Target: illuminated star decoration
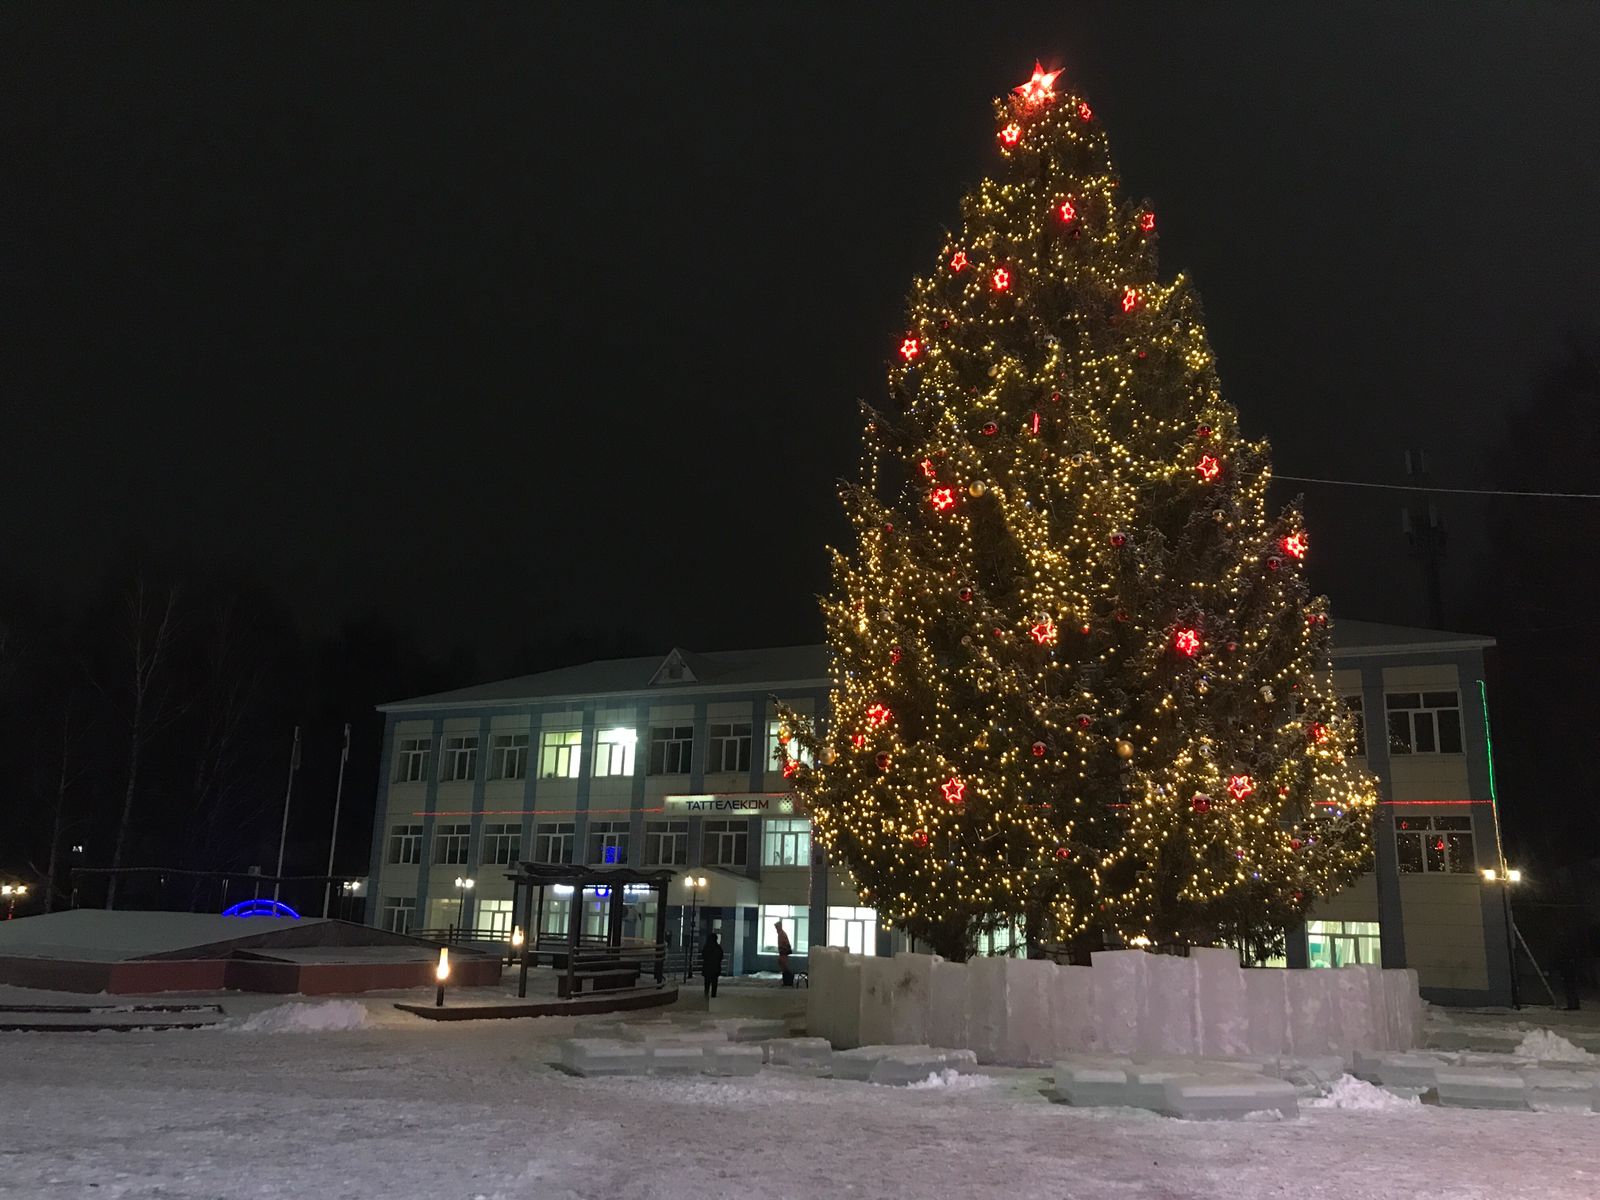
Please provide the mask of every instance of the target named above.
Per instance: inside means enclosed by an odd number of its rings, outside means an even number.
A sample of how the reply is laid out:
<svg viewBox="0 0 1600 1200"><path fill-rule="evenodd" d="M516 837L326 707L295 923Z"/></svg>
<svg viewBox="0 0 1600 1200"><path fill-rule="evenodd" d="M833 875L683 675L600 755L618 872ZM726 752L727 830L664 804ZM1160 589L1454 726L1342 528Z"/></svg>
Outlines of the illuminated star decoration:
<svg viewBox="0 0 1600 1200"><path fill-rule="evenodd" d="M966 785L956 777L953 776L940 786L945 801L951 804L958 804L963 802Z"/></svg>
<svg viewBox="0 0 1600 1200"><path fill-rule="evenodd" d="M930 494L930 504L938 511L943 512L953 507L955 503L955 499L953 489L946 487L940 487L933 490Z"/></svg>
<svg viewBox="0 0 1600 1200"><path fill-rule="evenodd" d="M1309 547L1309 538L1304 532L1295 532L1283 538L1281 545L1284 552L1297 559L1304 559Z"/></svg>
<svg viewBox="0 0 1600 1200"><path fill-rule="evenodd" d="M1030 633L1034 641L1041 645L1050 645L1055 643L1057 636L1057 630L1050 618L1046 617L1030 629Z"/></svg>
<svg viewBox="0 0 1600 1200"><path fill-rule="evenodd" d="M1076 216L1076 209L1073 201L1070 197L1062 200L1056 210L1063 222L1070 222L1074 220Z"/></svg>
<svg viewBox="0 0 1600 1200"><path fill-rule="evenodd" d="M908 336L902 342L899 351L903 359L909 362L918 356L921 351L921 344L915 336Z"/></svg>
<svg viewBox="0 0 1600 1200"><path fill-rule="evenodd" d="M957 251L952 257L949 264L952 271L958 273L964 269L968 264L968 259L965 251Z"/></svg>
<svg viewBox="0 0 1600 1200"><path fill-rule="evenodd" d="M789 778L796 774L800 765L797 759L791 758L785 758L782 770L782 774L784 778Z"/></svg>
<svg viewBox="0 0 1600 1200"><path fill-rule="evenodd" d="M885 725L892 718L892 711L882 703L875 703L867 709L864 715L868 725L875 728Z"/></svg>
<svg viewBox="0 0 1600 1200"><path fill-rule="evenodd" d="M1139 226L1142 232L1154 232L1156 220L1154 212L1146 211L1140 214L1139 221Z"/></svg>
<svg viewBox="0 0 1600 1200"><path fill-rule="evenodd" d="M1196 630L1191 628L1183 628L1176 632L1174 638L1174 648L1181 654L1187 657L1193 657L1198 653L1201 643L1200 636Z"/></svg>
<svg viewBox="0 0 1600 1200"><path fill-rule="evenodd" d="M1221 472L1221 462L1212 455L1203 455L1194 468L1202 480L1209 482L1214 481Z"/></svg>
<svg viewBox="0 0 1600 1200"><path fill-rule="evenodd" d="M1253 793L1255 789L1253 781L1249 775L1234 775L1229 778L1227 789L1235 801L1243 801Z"/></svg>
<svg viewBox="0 0 1600 1200"><path fill-rule="evenodd" d="M992 285L996 291L1004 291L1009 288L1011 280L1010 272L1006 269L1002 267L995 270L992 276Z"/></svg>
<svg viewBox="0 0 1600 1200"><path fill-rule="evenodd" d="M1002 143L1009 147L1017 144L1021 136L1021 127L1014 122L1007 125L1000 130L998 136Z"/></svg>
<svg viewBox="0 0 1600 1200"><path fill-rule="evenodd" d="M936 478L936 469L932 459L926 458L920 461L919 466L926 478L931 479Z"/></svg>
<svg viewBox="0 0 1600 1200"><path fill-rule="evenodd" d="M1046 72L1036 59L1036 64L1030 79L1012 90L1030 105L1038 105L1054 99L1054 82L1062 72L1061 70Z"/></svg>
<svg viewBox="0 0 1600 1200"><path fill-rule="evenodd" d="M1137 306L1140 297L1137 289L1130 286L1125 288L1124 294L1121 302L1121 306L1124 312L1131 312Z"/></svg>

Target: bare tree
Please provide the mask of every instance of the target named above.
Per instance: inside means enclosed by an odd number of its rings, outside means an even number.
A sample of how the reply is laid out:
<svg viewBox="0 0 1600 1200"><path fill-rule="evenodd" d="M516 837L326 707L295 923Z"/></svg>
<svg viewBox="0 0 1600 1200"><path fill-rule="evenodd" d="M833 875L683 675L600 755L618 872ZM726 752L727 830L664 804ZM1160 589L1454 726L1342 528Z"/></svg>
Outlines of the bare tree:
<svg viewBox="0 0 1600 1200"><path fill-rule="evenodd" d="M105 908L114 908L119 879L115 872L122 867L138 784L141 759L151 734L172 717L166 685L166 664L175 633L179 587L175 584L153 588L142 571L135 579L127 601L127 643L128 687L121 708L128 734L128 749L126 783L112 860Z"/></svg>
<svg viewBox="0 0 1600 1200"><path fill-rule="evenodd" d="M67 820L69 792L86 771L80 752L81 727L75 725L72 698L64 698L58 761L53 792L47 803L52 812L52 825L45 878L45 912L54 912L59 895L58 874L61 847L66 833L79 822Z"/></svg>

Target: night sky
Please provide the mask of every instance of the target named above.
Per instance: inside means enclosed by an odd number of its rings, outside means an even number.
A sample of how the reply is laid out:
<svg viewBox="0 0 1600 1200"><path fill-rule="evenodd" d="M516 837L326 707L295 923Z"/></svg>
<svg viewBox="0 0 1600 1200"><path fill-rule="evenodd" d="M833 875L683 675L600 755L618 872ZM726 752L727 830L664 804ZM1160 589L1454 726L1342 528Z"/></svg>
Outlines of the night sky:
<svg viewBox="0 0 1600 1200"><path fill-rule="evenodd" d="M312 630L373 608L438 648L468 647L491 675L523 641L605 629L704 650L818 638L814 594L826 585L823 542L843 535L833 483L857 461L857 397L879 398L911 276L928 268L963 193L994 161L990 102L1042 59L1095 104L1130 194L1155 202L1164 272L1197 280L1225 391L1251 433L1270 436L1279 473L1399 482L1406 446L1426 447L1441 485L1491 485L1508 409L1528 397L1567 332L1600 324L1599 10L1591 5L1287 5L799 6L274 4L81 6L9 4L0 17L0 255L6 310L0 365L0 557L7 572L70 598L136 551L225 561L265 578ZM1424 618L1421 579L1399 532L1398 495L1308 488L1317 582L1345 615L1415 624ZM1484 559L1483 504L1447 501L1446 616L1466 612Z"/></svg>

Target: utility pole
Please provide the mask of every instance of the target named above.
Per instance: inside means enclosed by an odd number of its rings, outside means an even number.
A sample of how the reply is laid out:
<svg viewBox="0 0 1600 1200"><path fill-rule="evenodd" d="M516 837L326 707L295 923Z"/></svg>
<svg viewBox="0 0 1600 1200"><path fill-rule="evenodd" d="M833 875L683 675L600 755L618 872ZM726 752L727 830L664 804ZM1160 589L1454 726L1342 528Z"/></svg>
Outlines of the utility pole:
<svg viewBox="0 0 1600 1200"><path fill-rule="evenodd" d="M322 915L325 919L329 916L332 878L335 857L343 782L350 749L351 727L349 723L344 724L343 740L330 839L330 845ZM347 911L342 907L341 912Z"/></svg>
<svg viewBox="0 0 1600 1200"><path fill-rule="evenodd" d="M1427 619L1430 628L1441 629L1444 623L1440 568L1445 542L1445 531L1434 502L1417 499L1402 509L1401 525L1415 558L1421 561L1427 593ZM1417 448L1405 451L1406 472L1411 486L1426 489L1430 483L1425 453Z"/></svg>
<svg viewBox="0 0 1600 1200"><path fill-rule="evenodd" d="M273 897L274 901L279 900L291 800L294 779L301 762L301 731L298 725L294 728L294 738L285 797L282 824L280 834L280 843L274 880Z"/></svg>

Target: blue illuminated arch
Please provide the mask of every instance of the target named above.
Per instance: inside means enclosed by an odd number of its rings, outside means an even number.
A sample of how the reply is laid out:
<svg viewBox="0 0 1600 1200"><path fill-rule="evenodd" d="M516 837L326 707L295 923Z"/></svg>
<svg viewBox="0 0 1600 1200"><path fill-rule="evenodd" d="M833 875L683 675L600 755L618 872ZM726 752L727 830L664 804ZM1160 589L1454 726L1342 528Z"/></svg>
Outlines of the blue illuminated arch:
<svg viewBox="0 0 1600 1200"><path fill-rule="evenodd" d="M264 898L258 898L239 902L224 910L221 915L225 917L249 918L254 917L273 917L299 919L301 915L287 905L275 900Z"/></svg>

